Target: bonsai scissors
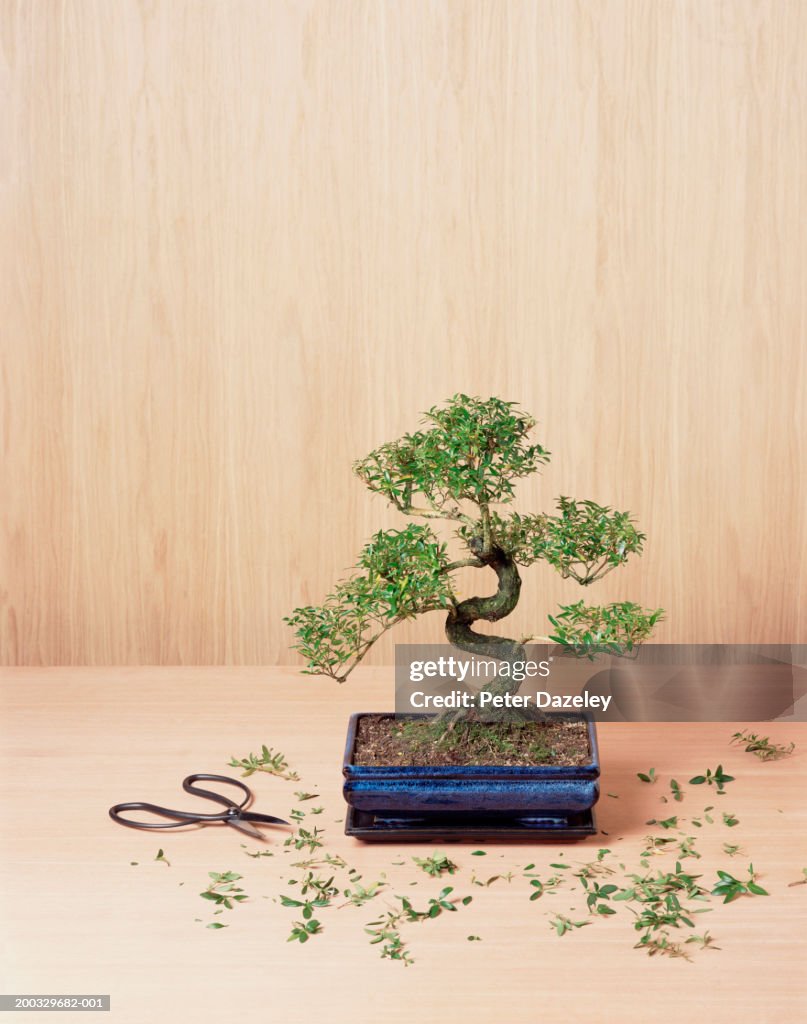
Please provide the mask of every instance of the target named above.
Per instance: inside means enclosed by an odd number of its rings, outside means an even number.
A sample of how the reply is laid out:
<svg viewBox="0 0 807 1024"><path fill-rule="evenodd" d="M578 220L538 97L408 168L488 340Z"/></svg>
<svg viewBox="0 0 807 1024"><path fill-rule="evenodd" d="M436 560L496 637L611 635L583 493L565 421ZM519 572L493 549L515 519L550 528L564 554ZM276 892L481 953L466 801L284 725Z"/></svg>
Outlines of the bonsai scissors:
<svg viewBox="0 0 807 1024"><path fill-rule="evenodd" d="M125 826L142 829L164 829L179 828L190 824L225 823L255 838L264 839L262 833L249 822L286 825L290 823L280 818L245 810L254 796L249 788L239 780L224 776L197 772L183 779L182 788L188 793L222 804L226 809L217 813L187 812L171 809L141 801L120 803L109 808L109 815L115 821ZM245 795L239 804L225 795L194 786L199 780L223 783L237 788ZM124 817L121 811L145 811L166 818L175 819L169 823L164 823L136 820Z"/></svg>

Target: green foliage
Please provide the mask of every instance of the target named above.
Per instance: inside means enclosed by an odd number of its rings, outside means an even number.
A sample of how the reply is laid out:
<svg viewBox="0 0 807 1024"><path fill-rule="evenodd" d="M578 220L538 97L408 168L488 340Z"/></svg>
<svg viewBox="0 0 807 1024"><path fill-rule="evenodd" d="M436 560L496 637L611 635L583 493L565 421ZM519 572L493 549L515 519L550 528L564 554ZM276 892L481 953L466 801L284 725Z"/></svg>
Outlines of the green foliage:
<svg viewBox="0 0 807 1024"><path fill-rule="evenodd" d="M379 531L365 546L352 573L321 604L296 608L284 621L295 631L294 648L304 656L307 674L324 674L342 682L384 632L399 622L433 610L456 611L459 607L451 586L451 572L464 565L483 568L504 554L511 570L543 558L563 576L587 586L641 551L644 539L628 514L590 501L559 497L556 515L502 515L489 506L512 501L515 481L535 472L550 459L548 450L528 439L536 420L509 401L456 394L441 406L432 407L424 416L423 428L381 446L354 464L354 471L370 490L382 494L404 515L452 521L471 556L451 563L444 543L425 525L410 525L402 530ZM648 637L663 611L649 611L629 602L588 609L581 603L562 607L551 621L556 630L552 639L576 654L592 656L600 651L625 654Z"/></svg>
<svg viewBox="0 0 807 1024"><path fill-rule="evenodd" d="M722 765L718 765L713 773L711 769L707 769L705 775L699 775L694 777L689 780L690 785L698 785L702 784L715 785L719 795L724 795L724 786L736 778L724 773Z"/></svg>
<svg viewBox="0 0 807 1024"><path fill-rule="evenodd" d="M242 878L241 874L231 871L222 873L208 872L211 882L206 890L199 894L203 899L210 901L223 908L233 909L233 904L245 901L248 897L241 888L234 884Z"/></svg>
<svg viewBox="0 0 807 1024"><path fill-rule="evenodd" d="M477 878L475 874L472 874L471 883L484 888L489 887L494 883L501 880L507 881L509 884L512 880L513 876L513 872L504 873L491 876L490 875L486 881L482 881Z"/></svg>
<svg viewBox="0 0 807 1024"><path fill-rule="evenodd" d="M251 752L247 757L239 759L233 755L228 763L230 767L237 767L242 769L242 777L248 777L257 772L264 772L289 781L298 781L299 777L296 772L290 770L284 755L263 744L259 756Z"/></svg>
<svg viewBox="0 0 807 1024"><path fill-rule="evenodd" d="M444 911L457 912L456 900L450 897L454 887L447 886L443 888L436 898L429 898L427 910L417 911L406 897L396 897L401 901L403 914L406 919L412 921L419 921L436 918ZM462 901L463 905L470 903L471 897L465 897Z"/></svg>
<svg viewBox="0 0 807 1024"><path fill-rule="evenodd" d="M704 808L703 816L705 821L709 824L714 824L714 818L708 813L715 808L711 806ZM703 827L703 821L698 817L692 817L690 820L692 825L699 828Z"/></svg>
<svg viewBox="0 0 807 1024"><path fill-rule="evenodd" d="M634 928L638 931L645 929L650 932L669 926L678 928L682 923L690 927L695 927L691 916L699 911L689 910L681 904L682 899L701 901L707 899L707 891L698 884L699 875L693 875L683 870L680 862L676 862L675 872L657 872L655 876L649 875L642 876L630 875L634 886L618 890L611 898L615 901L639 902L641 909L636 914Z"/></svg>
<svg viewBox="0 0 807 1024"><path fill-rule="evenodd" d="M334 875L327 879L316 876L309 870L303 879L300 883L301 889L303 896L309 892L317 893L317 897L326 901L323 905L327 905L327 902L331 897L337 895L339 891L338 887L334 885ZM289 884L297 884L296 880L289 879Z"/></svg>
<svg viewBox="0 0 807 1024"><path fill-rule="evenodd" d="M305 943L311 935L318 934L322 930L320 923L314 916L315 912L321 909L331 907L332 898L340 892L334 881L334 876L324 878L314 875L313 871L308 870L300 882L294 879L288 879L290 885L300 885L300 898L280 894L280 906L301 910L303 921L295 921L287 941ZM309 862L314 865L323 862ZM318 846L323 845L317 841Z"/></svg>
<svg viewBox="0 0 807 1024"><path fill-rule="evenodd" d="M324 830L316 828L309 830L299 827L296 833L286 839L283 845L287 847L291 846L296 850L307 849L311 852L324 845L320 838Z"/></svg>
<svg viewBox="0 0 807 1024"><path fill-rule="evenodd" d="M772 742L769 737L763 737L745 730L733 734L730 742L741 744L746 752L752 753L761 760L766 761L777 760L791 755L795 749L795 742L787 745Z"/></svg>
<svg viewBox="0 0 807 1024"><path fill-rule="evenodd" d="M707 930L702 936L700 935L694 934L686 939L686 944L694 944L703 949L720 950L721 947L716 946L714 943L714 939Z"/></svg>
<svg viewBox="0 0 807 1024"><path fill-rule="evenodd" d="M678 845L679 855L681 859L689 857L697 859L701 859L701 855L695 847L695 837L687 837L680 841Z"/></svg>
<svg viewBox="0 0 807 1024"><path fill-rule="evenodd" d="M313 917L314 909L329 906L330 902L328 898L318 897L312 900L299 901L287 896L281 896L281 905L285 907L302 908L302 914L304 919L309 920Z"/></svg>
<svg viewBox="0 0 807 1024"><path fill-rule="evenodd" d="M450 591L443 575L448 564L445 544L440 542L427 526L410 524L403 530L379 531L363 549L358 561L358 567L364 570L369 592L363 596L374 613L388 620L407 618L436 607L445 607L450 601Z"/></svg>
<svg viewBox="0 0 807 1024"><path fill-rule="evenodd" d="M480 504L511 501L513 494L513 480L531 474L549 460L549 453L539 444L529 444L526 437L536 422L531 416L515 411L517 404L493 397L485 400L458 393L442 406L431 408L424 417L427 428L383 445L354 464L354 470L370 490L381 493L402 511L411 510L414 496L421 495L434 512L445 512L456 508L456 502L467 500Z"/></svg>
<svg viewBox="0 0 807 1024"><path fill-rule="evenodd" d="M680 942L673 941L667 932L663 931L658 933L647 931L635 945L634 949L643 949L649 956L662 955L672 958L681 958L690 961L691 958ZM691 938L685 941L690 942Z"/></svg>
<svg viewBox="0 0 807 1024"><path fill-rule="evenodd" d="M757 884L753 865L749 865L748 873L749 877L747 882L736 879L730 873L719 870L717 883L711 891L713 895L722 895L724 898L723 902L728 903L743 895L769 895L767 891Z"/></svg>
<svg viewBox="0 0 807 1024"><path fill-rule="evenodd" d="M425 872L434 877L439 877L442 873L454 874L457 869L457 865L448 858L445 854L439 853L435 853L429 857L425 858L412 857L413 861Z"/></svg>
<svg viewBox="0 0 807 1024"><path fill-rule="evenodd" d="M467 896L459 900L452 897L453 887L443 887L436 898L429 899L427 908L421 911L414 908L410 900L401 896L395 896L401 903L400 909L386 912L380 919L370 922L364 931L371 936L370 945L383 944L381 954L382 958L402 961L407 967L414 962L406 950L405 944L400 935L400 927L402 923L422 922L433 920L445 912L456 912L458 908L457 903L466 906L472 901L472 896Z"/></svg>
<svg viewBox="0 0 807 1024"><path fill-rule="evenodd" d="M382 944L381 958L403 962L405 966L410 966L415 962L407 951L405 943L400 934L399 927L401 921L404 917L404 910L398 911L389 911L379 920L370 922L365 929L366 933L371 936L370 945Z"/></svg>
<svg viewBox="0 0 807 1024"><path fill-rule="evenodd" d="M543 881L539 878L532 878L530 882L530 887L534 890L529 897L531 902L538 900L546 893L555 891L562 883L561 876L551 876L548 880Z"/></svg>
<svg viewBox="0 0 807 1024"><path fill-rule="evenodd" d="M527 566L541 558L557 569L563 578L572 578L582 585L589 585L628 560L630 554L640 554L645 536L635 528L629 512L618 512L589 500L577 500L563 496L557 500L558 515L521 516L517 513L505 518L497 514L491 517L491 528L494 540L520 564ZM466 526L457 531L467 541L473 531Z"/></svg>
<svg viewBox="0 0 807 1024"><path fill-rule="evenodd" d="M294 922L291 933L287 939L287 942L297 941L304 944L313 935L320 933L322 929L320 922L315 919L311 918L303 922Z"/></svg>
<svg viewBox="0 0 807 1024"><path fill-rule="evenodd" d="M382 881L377 881L366 888L357 882L354 882L354 889L346 888L343 895L347 898L348 903L357 907L362 906L377 896L386 883Z"/></svg>
<svg viewBox="0 0 807 1024"><path fill-rule="evenodd" d="M673 837L654 836L649 835L643 840L647 847L641 854L642 858L646 858L652 855L665 852L671 847L677 845L677 840ZM651 823L656 823L654 819Z"/></svg>
<svg viewBox="0 0 807 1024"><path fill-rule="evenodd" d="M547 531L547 522L551 517L542 514L532 515L523 515L516 512L503 516L494 510L489 510L488 515L492 542L520 565L528 566L538 558L533 551ZM481 518L475 518L459 526L456 531L457 537L473 550L477 539L483 537L484 527Z"/></svg>
<svg viewBox="0 0 807 1024"><path fill-rule="evenodd" d="M598 653L608 653L620 656L631 652L651 634L653 628L663 617L663 609L648 611L631 602L614 603L606 606L587 606L581 601L574 604L562 606L557 614L548 618L555 630L548 639L562 646L570 648L574 653L592 658Z"/></svg>
<svg viewBox="0 0 807 1024"><path fill-rule="evenodd" d="M562 936L568 932L589 925L591 921L574 921L565 916L560 914L556 914L549 923L551 928L555 931L558 936Z"/></svg>
<svg viewBox="0 0 807 1024"><path fill-rule="evenodd" d="M379 531L363 548L356 567L362 571L339 583L322 605L298 608L285 620L294 630L298 641L292 646L302 653L308 663L307 674L325 674L342 681L346 674L345 669L353 659L359 660L381 634L397 622L431 610L448 607L453 600L446 573L448 562L445 546L426 525L409 524L404 530Z"/></svg>
<svg viewBox="0 0 807 1024"><path fill-rule="evenodd" d="M590 913L595 913L601 916L610 916L617 912L607 904L612 894L618 892L618 886L609 883L602 886L595 881L590 882L585 874L578 875L584 888L587 892L586 901Z"/></svg>

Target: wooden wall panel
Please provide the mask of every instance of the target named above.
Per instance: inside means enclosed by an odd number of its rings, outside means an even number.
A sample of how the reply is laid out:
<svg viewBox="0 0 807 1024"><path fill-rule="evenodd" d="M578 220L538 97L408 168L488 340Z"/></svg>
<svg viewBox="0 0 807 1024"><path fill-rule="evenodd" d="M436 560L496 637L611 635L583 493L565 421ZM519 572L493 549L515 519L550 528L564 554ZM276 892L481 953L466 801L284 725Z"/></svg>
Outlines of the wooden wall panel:
<svg viewBox="0 0 807 1024"><path fill-rule="evenodd" d="M540 438L556 455L541 477L522 489L521 509L547 508L558 493L585 496L634 510L649 537L644 558L598 586L599 599L632 598L669 609L663 640L807 641L807 413L807 287L807 5L797 0L402 2L211 0L0 0L0 458L0 660L8 664L271 663L291 661L281 616L296 604L319 599L371 531L397 518L351 476L351 460L416 423L419 411L459 390L519 400L540 419ZM540 565L529 569L515 628L533 632L558 600L577 599L578 589ZM437 639L439 615L396 637ZM392 638L376 659L389 662Z"/></svg>

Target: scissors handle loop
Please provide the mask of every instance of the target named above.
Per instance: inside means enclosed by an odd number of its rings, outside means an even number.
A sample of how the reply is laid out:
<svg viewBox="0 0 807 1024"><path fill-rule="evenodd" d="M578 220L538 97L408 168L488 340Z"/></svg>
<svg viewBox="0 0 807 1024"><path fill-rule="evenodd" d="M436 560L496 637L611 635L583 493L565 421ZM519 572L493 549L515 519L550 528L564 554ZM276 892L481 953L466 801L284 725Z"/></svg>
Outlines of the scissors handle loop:
<svg viewBox="0 0 807 1024"><path fill-rule="evenodd" d="M244 814L244 809L250 802L252 794L248 787L240 781L229 777L206 773L196 773L186 777L182 784L183 789L190 794L210 800L223 805L226 809L217 813L184 812L141 801L119 803L109 809L109 815L116 822L133 828L159 830L183 827L190 823L229 822L240 820ZM243 795L241 802L237 803L225 795L197 787L193 784L200 780L217 782L236 787ZM174 819L167 823L134 820L123 816L122 811L144 811L165 818ZM256 820L279 821L263 815L254 815Z"/></svg>

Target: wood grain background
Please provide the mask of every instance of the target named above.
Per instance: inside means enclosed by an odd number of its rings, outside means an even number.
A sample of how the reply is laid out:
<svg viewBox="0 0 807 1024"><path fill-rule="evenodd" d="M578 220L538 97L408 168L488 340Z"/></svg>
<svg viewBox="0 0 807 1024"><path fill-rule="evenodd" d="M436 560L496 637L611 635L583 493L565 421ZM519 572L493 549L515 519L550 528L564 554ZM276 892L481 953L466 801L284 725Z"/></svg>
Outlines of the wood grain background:
<svg viewBox="0 0 807 1024"><path fill-rule="evenodd" d="M644 557L585 596L603 600L630 598L669 609L662 640L806 641L807 291L807 5L800 0L609 2L345 2L0 0L0 328L1 334L0 659L5 664L270 663L293 661L281 617L297 603L319 600L373 530L398 520L350 474L351 460L416 424L419 411L459 390L517 400L536 415L554 462L520 493L522 510L547 509L560 492L630 508L649 535ZM579 589L540 565L528 571L515 629L534 632L557 601L577 599ZM440 637L439 615L397 633L397 640ZM390 660L392 637L375 661Z"/></svg>

